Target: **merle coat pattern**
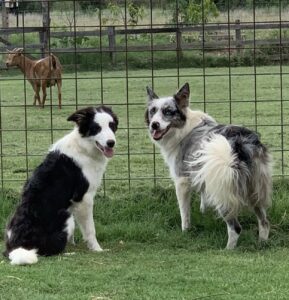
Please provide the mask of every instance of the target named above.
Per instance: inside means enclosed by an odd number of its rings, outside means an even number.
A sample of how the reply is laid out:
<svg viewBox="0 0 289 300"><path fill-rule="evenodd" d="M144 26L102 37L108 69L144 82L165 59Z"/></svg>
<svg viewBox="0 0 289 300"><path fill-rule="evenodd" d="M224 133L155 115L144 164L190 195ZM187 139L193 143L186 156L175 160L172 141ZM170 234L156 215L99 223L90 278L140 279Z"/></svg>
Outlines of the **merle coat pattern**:
<svg viewBox="0 0 289 300"><path fill-rule="evenodd" d="M191 187L201 192L201 210L204 211L206 207L213 207L224 219L227 225L228 235L227 249L234 249L241 231L241 226L238 221L238 215L241 209L245 207L252 209L257 216L259 229L259 238L267 241L270 227L266 215L266 210L271 202L272 181L271 176L271 157L265 145L261 143L258 134L242 126L218 124L212 117L200 111L194 111L189 108L189 85L185 84L174 96L159 98L151 89L147 87L148 103L145 118L152 141L159 147L164 158L169 167L171 176L174 181L182 220L182 230L187 230L191 227L190 212L190 201Z"/></svg>

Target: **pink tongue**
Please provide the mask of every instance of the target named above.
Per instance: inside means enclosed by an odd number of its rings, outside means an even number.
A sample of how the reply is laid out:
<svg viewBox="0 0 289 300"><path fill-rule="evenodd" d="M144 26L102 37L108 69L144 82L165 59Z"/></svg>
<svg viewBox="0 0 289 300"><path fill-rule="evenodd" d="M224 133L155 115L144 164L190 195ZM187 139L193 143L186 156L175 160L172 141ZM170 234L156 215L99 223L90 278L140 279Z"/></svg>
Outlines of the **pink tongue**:
<svg viewBox="0 0 289 300"><path fill-rule="evenodd" d="M160 138L162 135L162 131L160 131L154 130L153 133L153 138L156 139Z"/></svg>
<svg viewBox="0 0 289 300"><path fill-rule="evenodd" d="M113 156L114 152L112 148L105 147L104 150L104 155L109 158L111 158Z"/></svg>

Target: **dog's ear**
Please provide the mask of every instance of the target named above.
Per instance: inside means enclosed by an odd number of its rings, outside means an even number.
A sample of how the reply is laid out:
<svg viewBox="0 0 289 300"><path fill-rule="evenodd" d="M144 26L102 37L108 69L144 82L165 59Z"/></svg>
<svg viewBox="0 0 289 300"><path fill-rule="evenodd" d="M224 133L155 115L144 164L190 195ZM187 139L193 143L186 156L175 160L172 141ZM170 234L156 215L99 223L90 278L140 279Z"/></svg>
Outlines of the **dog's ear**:
<svg viewBox="0 0 289 300"><path fill-rule="evenodd" d="M147 86L146 88L148 97L148 100L149 102L155 99L159 99L159 98L150 87Z"/></svg>
<svg viewBox="0 0 289 300"><path fill-rule="evenodd" d="M175 99L177 103L181 109L188 107L189 105L190 90L188 82L187 84L186 82L174 96Z"/></svg>
<svg viewBox="0 0 289 300"><path fill-rule="evenodd" d="M86 108L78 110L71 115L67 118L67 121L72 121L76 123L78 125L84 120L88 118L89 117L93 117L94 113L94 109L91 107L87 107L89 108Z"/></svg>

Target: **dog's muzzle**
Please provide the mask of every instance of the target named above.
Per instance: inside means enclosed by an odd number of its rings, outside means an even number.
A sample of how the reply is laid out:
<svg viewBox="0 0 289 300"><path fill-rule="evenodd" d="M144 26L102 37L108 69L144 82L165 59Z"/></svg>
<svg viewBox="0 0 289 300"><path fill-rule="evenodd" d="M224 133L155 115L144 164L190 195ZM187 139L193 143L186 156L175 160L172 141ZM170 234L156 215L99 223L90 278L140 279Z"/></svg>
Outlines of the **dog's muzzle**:
<svg viewBox="0 0 289 300"><path fill-rule="evenodd" d="M96 146L107 158L111 158L114 154L114 152L113 148L115 144L115 141L113 140L108 140L105 147L101 145L97 142L96 141Z"/></svg>
<svg viewBox="0 0 289 300"><path fill-rule="evenodd" d="M167 133L170 128L170 126L166 127L168 128L162 129L164 130L159 129L159 126L154 126L158 128L154 128L153 125L154 123L152 123L151 129L150 133L151 131L151 137L152 135L153 139L157 141L162 139L165 134ZM156 123L160 124L158 122L154 122Z"/></svg>

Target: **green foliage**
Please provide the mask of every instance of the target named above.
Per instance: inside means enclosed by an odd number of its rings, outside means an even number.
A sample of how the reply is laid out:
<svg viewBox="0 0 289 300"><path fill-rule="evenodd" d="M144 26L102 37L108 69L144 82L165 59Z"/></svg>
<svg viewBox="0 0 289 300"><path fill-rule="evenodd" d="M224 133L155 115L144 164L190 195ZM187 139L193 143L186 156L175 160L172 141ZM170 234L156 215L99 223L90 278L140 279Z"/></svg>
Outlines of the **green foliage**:
<svg viewBox="0 0 289 300"><path fill-rule="evenodd" d="M144 16L144 7L135 3L134 1L130 0L127 5L128 7L127 6L129 16L128 23L130 25L137 25L140 19L141 20Z"/></svg>
<svg viewBox="0 0 289 300"><path fill-rule="evenodd" d="M132 0L129 0L125 3L127 4L126 8L127 12L127 15L125 15L125 9L123 6L119 5L117 1L116 0L108 1L107 8L110 13L111 14L107 17L103 18L104 25L108 22L114 23L119 22L120 17L122 20L123 24L127 23L128 25L132 25L134 26L138 24L139 20L143 19L145 12L144 6L139 4Z"/></svg>
<svg viewBox="0 0 289 300"><path fill-rule="evenodd" d="M221 10L227 10L228 8L232 9L239 8L249 8L251 9L255 7L256 8L260 8L277 6L282 5L280 6L285 7L289 5L289 0L275 1L277 0L214 0L214 2L220 11Z"/></svg>
<svg viewBox="0 0 289 300"><path fill-rule="evenodd" d="M173 22L177 22L183 24L192 24L207 23L211 17L217 17L219 13L217 7L213 1L214 0L178 0L178 10L173 8Z"/></svg>
<svg viewBox="0 0 289 300"><path fill-rule="evenodd" d="M31 13L36 12L41 12L42 10L42 8L41 1L19 1L19 5L18 10L20 12L27 12Z"/></svg>
<svg viewBox="0 0 289 300"><path fill-rule="evenodd" d="M101 0L92 0L88 1L78 1L81 8L81 9L86 11L89 10L95 10L101 8L103 8L105 5L105 1Z"/></svg>

